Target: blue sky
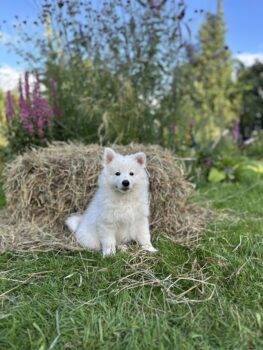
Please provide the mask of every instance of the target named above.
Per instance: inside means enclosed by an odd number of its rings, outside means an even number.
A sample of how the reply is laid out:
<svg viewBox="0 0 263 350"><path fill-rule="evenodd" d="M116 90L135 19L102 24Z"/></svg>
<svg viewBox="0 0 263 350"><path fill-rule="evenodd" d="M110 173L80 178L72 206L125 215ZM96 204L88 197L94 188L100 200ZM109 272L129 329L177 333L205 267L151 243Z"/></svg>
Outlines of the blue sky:
<svg viewBox="0 0 263 350"><path fill-rule="evenodd" d="M263 0L223 0L223 7L227 29L226 42L234 55L238 55L247 64L252 64L255 58L259 58L263 61ZM37 9L37 4L41 0L1 0L0 25L3 24L0 30L4 35L8 34L7 39L12 38L11 25L16 14L21 18L31 17L36 17ZM14 53L8 53L5 47L0 44L0 87L6 84L7 82L17 78L16 73L21 68L17 63L18 59ZM205 11L216 12L216 0L185 0L187 7L187 17L194 17L191 26L193 36L195 35L204 17L199 14L197 16L194 12L195 9L204 9ZM2 69L9 70L5 78L1 77L1 73ZM14 71L14 76L9 79L8 74L12 74L11 71ZM3 20L7 20L7 24L2 23Z"/></svg>
<svg viewBox="0 0 263 350"><path fill-rule="evenodd" d="M263 53L263 0L223 0L223 6L224 16L227 28L226 41L233 53L236 54L239 52L254 53ZM185 2L189 5L189 11L191 11L195 6L212 12L216 12L216 0L189 0ZM197 22L199 25L203 19L198 18Z"/></svg>

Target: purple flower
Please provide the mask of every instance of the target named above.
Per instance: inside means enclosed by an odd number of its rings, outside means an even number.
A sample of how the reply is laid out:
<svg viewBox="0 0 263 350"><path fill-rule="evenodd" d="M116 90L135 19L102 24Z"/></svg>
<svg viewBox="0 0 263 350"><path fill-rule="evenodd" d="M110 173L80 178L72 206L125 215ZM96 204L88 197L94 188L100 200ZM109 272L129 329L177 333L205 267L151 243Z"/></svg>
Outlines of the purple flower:
<svg viewBox="0 0 263 350"><path fill-rule="evenodd" d="M194 127L196 123L195 121L195 117L194 119L193 117L189 124L190 131L191 130L194 128Z"/></svg>
<svg viewBox="0 0 263 350"><path fill-rule="evenodd" d="M19 80L19 104L18 102L19 110L19 116L25 129L27 130L30 135L32 135L34 131L34 128L32 123L30 119L30 94L29 79L29 75L27 71L25 74L25 96L24 98L22 82L23 81Z"/></svg>
<svg viewBox="0 0 263 350"><path fill-rule="evenodd" d="M234 126L233 132L232 135L234 142L237 142L239 138L240 134L240 121L238 120L236 120Z"/></svg>
<svg viewBox="0 0 263 350"><path fill-rule="evenodd" d="M24 127L28 132L31 136L34 132L34 127L31 120L30 115L30 107L27 100L24 100L20 109L20 118L22 122Z"/></svg>
<svg viewBox="0 0 263 350"><path fill-rule="evenodd" d="M52 125L51 117L54 115L53 109L45 98L41 96L40 89L40 84L38 79L37 79L34 85L34 87L32 97L32 112L31 114L32 118L37 126L39 136L44 136L44 129L45 125L50 126Z"/></svg>
<svg viewBox="0 0 263 350"><path fill-rule="evenodd" d="M213 163L213 160L209 158L208 157L205 161L205 163L209 169L212 165Z"/></svg>
<svg viewBox="0 0 263 350"><path fill-rule="evenodd" d="M12 96L10 91L8 91L6 95L6 118L8 124L13 116L14 112L13 105Z"/></svg>
<svg viewBox="0 0 263 350"><path fill-rule="evenodd" d="M44 116L40 116L38 119L37 123L39 136L42 136L40 137L44 136L44 127L45 121L43 117Z"/></svg>
<svg viewBox="0 0 263 350"><path fill-rule="evenodd" d="M19 110L19 118L23 126L27 131L29 135L33 135L36 133L38 136L43 137L45 136L45 127L49 127L53 125L51 117L54 116L54 107L52 108L46 98L42 96L40 86L40 82L39 77L40 76L36 75L36 79L33 87L33 91L30 91L29 78L29 74L30 73L26 72L24 78L24 83L20 79L18 88L19 92L19 100L18 104ZM10 91L7 95L6 112L8 122L13 114L13 108L11 96ZM59 106L56 104L55 86L53 82L53 92L50 100L54 100L54 106Z"/></svg>

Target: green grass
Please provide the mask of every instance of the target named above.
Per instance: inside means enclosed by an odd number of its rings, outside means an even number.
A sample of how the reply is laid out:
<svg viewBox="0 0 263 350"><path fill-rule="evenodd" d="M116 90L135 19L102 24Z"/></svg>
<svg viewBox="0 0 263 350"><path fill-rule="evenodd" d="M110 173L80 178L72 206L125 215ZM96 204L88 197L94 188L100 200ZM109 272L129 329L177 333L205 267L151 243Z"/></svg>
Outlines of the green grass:
<svg viewBox="0 0 263 350"><path fill-rule="evenodd" d="M114 257L103 259L100 254L87 252L78 253L68 252L31 253L27 252L10 252L0 255L0 349L170 349L263 349L262 254L263 220L262 214L263 202L263 181L253 185L221 184L202 188L196 198L201 202L209 202L223 214L211 224L199 246L191 249L181 247L161 238L154 242L159 251L157 255L149 257L136 253L135 256L120 252Z"/></svg>

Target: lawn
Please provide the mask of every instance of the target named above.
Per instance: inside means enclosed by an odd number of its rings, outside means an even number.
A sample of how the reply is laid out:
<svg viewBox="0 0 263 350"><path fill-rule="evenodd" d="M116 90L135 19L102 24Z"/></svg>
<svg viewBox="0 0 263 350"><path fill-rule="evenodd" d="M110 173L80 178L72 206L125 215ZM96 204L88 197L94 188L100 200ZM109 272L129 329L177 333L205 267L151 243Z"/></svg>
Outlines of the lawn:
<svg viewBox="0 0 263 350"><path fill-rule="evenodd" d="M0 255L0 349L133 349L203 349L263 349L263 313L262 292L263 282L262 257L263 219L262 213L263 203L263 180L250 185L232 184L218 184L201 188L195 198L201 203L208 203L221 214L209 225L200 244L192 249L179 246L161 237L155 239L155 245L159 251L154 255L145 255L135 251L130 254L118 251L117 256L103 259L100 254L87 252L10 252Z"/></svg>

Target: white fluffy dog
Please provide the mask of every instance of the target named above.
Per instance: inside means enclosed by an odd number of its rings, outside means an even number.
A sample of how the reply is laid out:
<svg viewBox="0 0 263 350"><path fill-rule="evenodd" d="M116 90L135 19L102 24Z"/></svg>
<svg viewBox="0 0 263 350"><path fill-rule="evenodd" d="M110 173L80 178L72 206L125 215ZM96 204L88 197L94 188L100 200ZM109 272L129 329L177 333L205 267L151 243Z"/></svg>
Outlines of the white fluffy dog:
<svg viewBox="0 0 263 350"><path fill-rule="evenodd" d="M155 252L157 250L152 246L149 228L149 220L148 177L145 169L146 165L146 157L144 153L140 152L135 154L124 156L116 153L110 148L105 148L103 159L103 169L99 177L98 185L98 189L83 215L72 215L66 220L66 224L70 230L74 233L79 243L86 248L93 250L102 250L104 256L115 254L117 245L124 244L132 240L137 241L142 247L142 248L151 252Z"/></svg>

